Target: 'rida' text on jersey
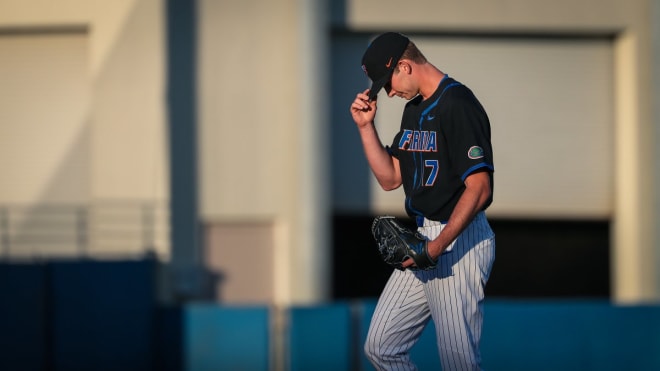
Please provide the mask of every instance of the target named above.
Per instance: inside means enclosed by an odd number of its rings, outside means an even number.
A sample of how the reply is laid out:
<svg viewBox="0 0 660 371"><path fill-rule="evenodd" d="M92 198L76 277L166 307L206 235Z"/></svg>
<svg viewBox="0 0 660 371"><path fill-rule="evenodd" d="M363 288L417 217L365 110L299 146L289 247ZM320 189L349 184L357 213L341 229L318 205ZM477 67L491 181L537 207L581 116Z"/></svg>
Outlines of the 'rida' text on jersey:
<svg viewBox="0 0 660 371"><path fill-rule="evenodd" d="M399 149L414 152L437 152L437 133L433 131L404 130L399 143Z"/></svg>

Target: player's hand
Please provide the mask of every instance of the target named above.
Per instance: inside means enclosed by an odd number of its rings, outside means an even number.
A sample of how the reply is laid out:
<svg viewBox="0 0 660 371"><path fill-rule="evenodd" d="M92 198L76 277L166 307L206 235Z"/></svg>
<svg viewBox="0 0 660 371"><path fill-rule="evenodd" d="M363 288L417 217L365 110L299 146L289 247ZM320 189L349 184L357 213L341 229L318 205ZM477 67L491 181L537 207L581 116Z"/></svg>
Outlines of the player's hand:
<svg viewBox="0 0 660 371"><path fill-rule="evenodd" d="M407 259L403 261L401 265L403 269L411 268L415 268L417 267L414 260L411 258L407 258ZM433 241L430 241L427 247L429 252L429 255L432 256L431 250L432 252L433 248ZM431 258L433 259L437 262L439 258L435 257L436 258Z"/></svg>
<svg viewBox="0 0 660 371"><path fill-rule="evenodd" d="M369 88L363 92L358 94L353 102L352 102L350 110L353 118L358 127L362 128L368 125L373 124L377 108L376 100L370 101L368 96Z"/></svg>

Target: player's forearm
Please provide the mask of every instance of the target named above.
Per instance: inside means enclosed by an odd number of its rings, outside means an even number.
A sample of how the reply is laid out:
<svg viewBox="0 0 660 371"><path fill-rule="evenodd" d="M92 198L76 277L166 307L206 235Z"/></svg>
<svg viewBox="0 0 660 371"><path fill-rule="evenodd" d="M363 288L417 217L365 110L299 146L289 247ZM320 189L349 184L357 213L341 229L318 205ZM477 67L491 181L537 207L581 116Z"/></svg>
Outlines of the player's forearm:
<svg viewBox="0 0 660 371"><path fill-rule="evenodd" d="M430 242L428 247L431 257L435 259L455 240L472 221L477 214L481 211L490 197L492 191L490 185L489 173L485 173L474 174L472 179L469 180L465 190L454 209L445 227L436 239Z"/></svg>
<svg viewBox="0 0 660 371"><path fill-rule="evenodd" d="M383 189L390 190L398 188L401 184L401 179L394 162L392 158L383 145L374 126L372 125L368 125L359 128L360 134L362 141L364 151L369 165L377 180Z"/></svg>

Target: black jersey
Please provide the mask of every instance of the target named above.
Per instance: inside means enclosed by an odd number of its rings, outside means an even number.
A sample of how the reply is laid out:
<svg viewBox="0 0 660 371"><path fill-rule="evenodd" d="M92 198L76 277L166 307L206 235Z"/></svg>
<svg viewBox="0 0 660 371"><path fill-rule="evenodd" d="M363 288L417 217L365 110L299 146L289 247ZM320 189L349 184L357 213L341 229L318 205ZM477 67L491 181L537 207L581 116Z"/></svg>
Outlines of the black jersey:
<svg viewBox="0 0 660 371"><path fill-rule="evenodd" d="M432 220L446 222L465 189L464 180L472 173L485 170L493 172L494 168L489 120L485 111L470 89L453 79L445 76L435 93L424 101L420 95L407 103L403 112L400 130L395 136L389 150L390 154L399 160L403 184L406 197L405 206L407 214L412 217L425 217ZM484 210L492 203L492 192L491 197L484 206ZM494 178L491 173L491 187Z"/></svg>

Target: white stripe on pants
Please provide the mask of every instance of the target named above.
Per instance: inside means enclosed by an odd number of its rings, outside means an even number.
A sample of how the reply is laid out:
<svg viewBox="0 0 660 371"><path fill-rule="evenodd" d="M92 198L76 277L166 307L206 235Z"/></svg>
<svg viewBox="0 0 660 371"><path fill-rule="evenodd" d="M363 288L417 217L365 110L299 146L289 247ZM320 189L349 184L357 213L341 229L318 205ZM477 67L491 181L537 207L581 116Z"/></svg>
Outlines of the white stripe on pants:
<svg viewBox="0 0 660 371"><path fill-rule="evenodd" d="M367 356L377 370L417 370L409 356L409 351L415 343L430 319L434 320L441 364L444 371L457 370L479 370L481 359L479 349L483 318L484 287L489 277L495 255L495 238L483 212L482 211L441 256L435 269L426 271L394 270L379 299L372 318L364 349ZM445 225L425 220L424 226L417 229L429 239L435 239Z"/></svg>

